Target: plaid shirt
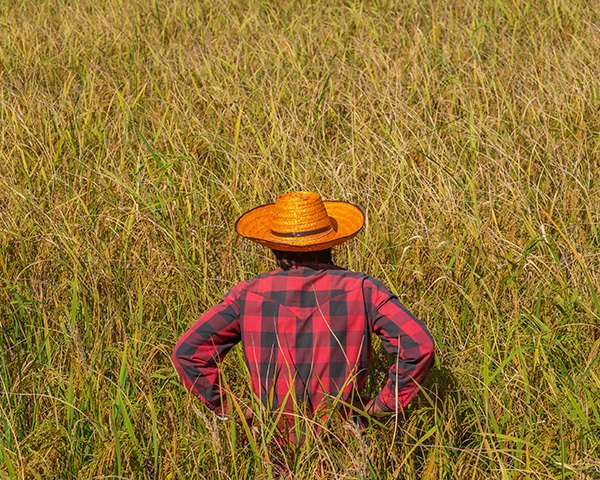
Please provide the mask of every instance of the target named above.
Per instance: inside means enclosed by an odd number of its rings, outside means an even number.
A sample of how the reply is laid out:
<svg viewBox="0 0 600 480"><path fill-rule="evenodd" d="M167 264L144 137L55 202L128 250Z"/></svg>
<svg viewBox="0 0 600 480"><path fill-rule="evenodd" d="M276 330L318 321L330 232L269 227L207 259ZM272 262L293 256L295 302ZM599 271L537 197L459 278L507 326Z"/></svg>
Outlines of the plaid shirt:
<svg viewBox="0 0 600 480"><path fill-rule="evenodd" d="M219 373L219 363L231 348L241 341L254 392L268 409L294 410L294 402L301 400L313 410L334 398L349 403L352 395L361 391L365 381L371 356L371 337L373 332L380 337L386 350L396 356L396 363L390 368L388 381L375 400L386 411L400 411L416 393L434 359L434 343L424 324L415 318L381 282L367 275L328 265L303 265L263 274L238 284L224 297L222 303L211 308L180 339L173 352L174 365L185 387L219 415L227 412L226 397Z"/></svg>

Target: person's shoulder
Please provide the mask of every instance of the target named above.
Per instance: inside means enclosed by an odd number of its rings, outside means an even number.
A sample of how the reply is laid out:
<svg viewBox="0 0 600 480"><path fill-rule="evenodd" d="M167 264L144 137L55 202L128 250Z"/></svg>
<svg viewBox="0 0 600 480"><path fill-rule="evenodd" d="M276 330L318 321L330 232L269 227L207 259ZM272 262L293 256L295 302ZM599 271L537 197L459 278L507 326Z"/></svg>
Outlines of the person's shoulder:
<svg viewBox="0 0 600 480"><path fill-rule="evenodd" d="M280 276L284 275L288 273L281 269L276 270L262 273L248 279L243 280L238 283L233 289L240 291L248 290L252 290L256 288L259 288L271 279Z"/></svg>
<svg viewBox="0 0 600 480"><path fill-rule="evenodd" d="M361 282L363 288L373 289L374 290L389 293L391 293L384 283L380 280L366 273L357 271L346 270L346 276L347 276Z"/></svg>
<svg viewBox="0 0 600 480"><path fill-rule="evenodd" d="M269 272L264 272L248 279L241 280L236 284L222 297L222 301L230 304L238 301L242 297L243 297L249 292L259 292L266 289L273 284L273 278L286 273L285 271L280 269Z"/></svg>
<svg viewBox="0 0 600 480"><path fill-rule="evenodd" d="M343 276L350 278L356 279L357 280L371 282L376 280L368 274L363 272L357 271L336 266L330 270L331 274Z"/></svg>
<svg viewBox="0 0 600 480"><path fill-rule="evenodd" d="M382 282L368 274L363 272L339 267L331 268L328 273L342 277L343 277L348 281L358 284L363 288L374 288L378 290L384 288L385 290L385 286Z"/></svg>

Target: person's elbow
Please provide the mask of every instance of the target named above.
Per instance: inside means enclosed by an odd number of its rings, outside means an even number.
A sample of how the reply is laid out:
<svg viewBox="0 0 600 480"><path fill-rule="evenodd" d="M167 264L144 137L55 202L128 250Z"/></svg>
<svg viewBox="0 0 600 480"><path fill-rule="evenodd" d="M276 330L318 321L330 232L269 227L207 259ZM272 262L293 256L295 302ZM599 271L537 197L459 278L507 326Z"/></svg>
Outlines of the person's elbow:
<svg viewBox="0 0 600 480"><path fill-rule="evenodd" d="M173 365L178 373L182 374L181 373L183 370L183 366L189 361L189 357L186 353L185 343L181 339L176 345L173 350L171 354L171 358Z"/></svg>
<svg viewBox="0 0 600 480"><path fill-rule="evenodd" d="M435 359L435 343L432 337L428 333L419 345L419 349L421 357L420 363L422 364L425 374L431 367Z"/></svg>

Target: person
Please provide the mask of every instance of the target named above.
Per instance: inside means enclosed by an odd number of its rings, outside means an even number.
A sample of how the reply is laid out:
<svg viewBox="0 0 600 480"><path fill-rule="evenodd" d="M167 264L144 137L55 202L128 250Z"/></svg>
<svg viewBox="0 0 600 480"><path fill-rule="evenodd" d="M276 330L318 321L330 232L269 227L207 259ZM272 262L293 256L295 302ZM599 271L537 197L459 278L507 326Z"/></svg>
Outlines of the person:
<svg viewBox="0 0 600 480"><path fill-rule="evenodd" d="M434 341L424 324L413 316L380 281L366 274L344 269L333 264L331 249L357 235L364 226L364 214L356 205L340 201L324 201L314 192L294 192L280 195L274 204L262 205L243 214L236 222L235 229L242 236L272 249L280 269L238 283L224 296L221 303L209 309L180 339L174 349L172 359L183 385L221 418L235 414L235 408L227 404L227 387L221 376L220 361L241 340L253 392L268 412L281 411L290 418L301 408L312 413L331 406L342 407L346 416L352 415L352 404L364 413L375 415L402 410L417 392L434 359ZM379 336L385 349L397 359L390 368L387 382L376 397L365 399L360 396L366 380L372 351L371 342L373 334ZM245 420L251 422L255 413L248 407L244 413Z"/></svg>

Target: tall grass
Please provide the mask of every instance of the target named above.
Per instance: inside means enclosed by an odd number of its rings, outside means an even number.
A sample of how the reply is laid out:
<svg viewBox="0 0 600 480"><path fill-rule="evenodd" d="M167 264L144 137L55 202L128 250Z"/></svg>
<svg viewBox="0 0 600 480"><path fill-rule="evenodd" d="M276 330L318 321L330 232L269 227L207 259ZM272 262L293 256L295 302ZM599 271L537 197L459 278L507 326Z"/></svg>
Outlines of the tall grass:
<svg viewBox="0 0 600 480"><path fill-rule="evenodd" d="M600 249L600 7L596 1L429 1L326 2L55 0L1 2L0 7L0 381L0 477L12 478L267 478L278 471L262 457L279 456L296 478L413 478L600 479L599 253ZM245 210L296 188L358 203L367 213L367 226L358 238L336 250L337 263L381 278L430 329L437 342L437 361L422 392L401 417L352 435L341 420L330 422L328 435L312 435L297 451L278 453L268 444L274 421L266 415L253 430L218 422L179 385L168 357L179 335L237 281L275 267L266 250L235 237L232 223ZM250 402L240 350L232 351L225 367L231 386ZM377 345L366 393L377 393L390 360Z"/></svg>

